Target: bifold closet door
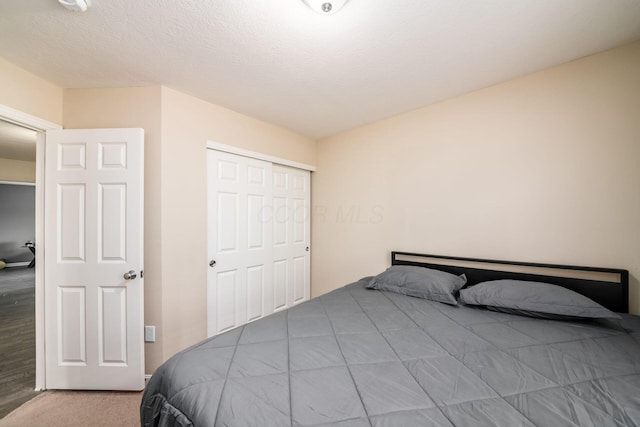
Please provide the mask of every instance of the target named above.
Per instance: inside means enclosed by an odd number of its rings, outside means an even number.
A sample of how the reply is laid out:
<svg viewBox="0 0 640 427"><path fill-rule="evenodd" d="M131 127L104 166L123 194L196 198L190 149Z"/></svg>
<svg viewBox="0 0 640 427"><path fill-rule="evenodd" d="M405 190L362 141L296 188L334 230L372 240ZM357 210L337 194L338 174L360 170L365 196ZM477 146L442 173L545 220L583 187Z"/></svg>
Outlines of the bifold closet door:
<svg viewBox="0 0 640 427"><path fill-rule="evenodd" d="M259 318L273 312L273 231L270 220L272 197L272 163L213 150L208 150L208 234L209 269L208 280L208 336L214 335Z"/></svg>
<svg viewBox="0 0 640 427"><path fill-rule="evenodd" d="M308 299L310 295L310 172L295 168L273 165L273 268L274 310L281 310Z"/></svg>

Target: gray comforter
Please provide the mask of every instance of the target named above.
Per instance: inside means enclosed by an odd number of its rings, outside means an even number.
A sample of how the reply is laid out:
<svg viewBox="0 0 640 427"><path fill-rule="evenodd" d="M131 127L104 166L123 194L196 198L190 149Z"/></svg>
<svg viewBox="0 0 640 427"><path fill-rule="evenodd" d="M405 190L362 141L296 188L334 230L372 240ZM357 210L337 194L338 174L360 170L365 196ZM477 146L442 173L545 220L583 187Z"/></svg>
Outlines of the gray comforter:
<svg viewBox="0 0 640 427"><path fill-rule="evenodd" d="M599 323L567 322L534 319L461 306L456 307L411 297L367 289L362 281L204 341L172 357L154 373L147 386L141 406L142 423L146 426L473 426L640 426L640 317L625 315L621 328Z"/></svg>

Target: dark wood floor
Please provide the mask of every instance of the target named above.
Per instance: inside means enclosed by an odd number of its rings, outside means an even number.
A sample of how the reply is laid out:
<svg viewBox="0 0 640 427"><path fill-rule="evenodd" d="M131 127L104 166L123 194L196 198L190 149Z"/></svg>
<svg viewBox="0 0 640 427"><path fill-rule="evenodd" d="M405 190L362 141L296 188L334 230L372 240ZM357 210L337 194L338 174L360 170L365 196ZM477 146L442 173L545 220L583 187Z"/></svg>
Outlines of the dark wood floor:
<svg viewBox="0 0 640 427"><path fill-rule="evenodd" d="M0 418L4 417L9 412L37 394L34 390L35 382L35 270L24 267L15 267L0 270Z"/></svg>

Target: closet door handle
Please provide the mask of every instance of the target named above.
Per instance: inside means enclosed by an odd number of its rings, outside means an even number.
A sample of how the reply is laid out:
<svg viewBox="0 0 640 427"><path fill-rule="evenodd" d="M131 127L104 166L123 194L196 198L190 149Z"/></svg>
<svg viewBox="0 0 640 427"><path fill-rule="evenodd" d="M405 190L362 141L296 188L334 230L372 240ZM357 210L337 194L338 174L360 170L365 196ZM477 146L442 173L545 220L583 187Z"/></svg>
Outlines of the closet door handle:
<svg viewBox="0 0 640 427"><path fill-rule="evenodd" d="M211 260L209 263L210 268L211 267L215 267L216 263L216 261L215 260Z"/></svg>

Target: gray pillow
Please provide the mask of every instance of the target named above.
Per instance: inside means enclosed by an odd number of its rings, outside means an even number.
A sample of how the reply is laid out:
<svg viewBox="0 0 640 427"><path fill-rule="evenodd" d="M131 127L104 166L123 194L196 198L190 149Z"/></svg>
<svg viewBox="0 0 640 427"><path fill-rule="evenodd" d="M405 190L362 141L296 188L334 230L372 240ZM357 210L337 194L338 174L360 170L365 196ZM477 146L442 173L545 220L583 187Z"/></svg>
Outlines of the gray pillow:
<svg viewBox="0 0 640 427"><path fill-rule="evenodd" d="M469 305L481 305L493 310L522 315L551 319L620 319L620 316L588 298L582 295L563 287L546 283L514 280L495 280L481 283L460 291L460 301Z"/></svg>
<svg viewBox="0 0 640 427"><path fill-rule="evenodd" d="M372 278L369 282L367 288L372 289L377 289L412 296L453 305L457 305L457 301L454 295L466 282L466 275L457 276L446 272L415 266L392 266L382 273Z"/></svg>

